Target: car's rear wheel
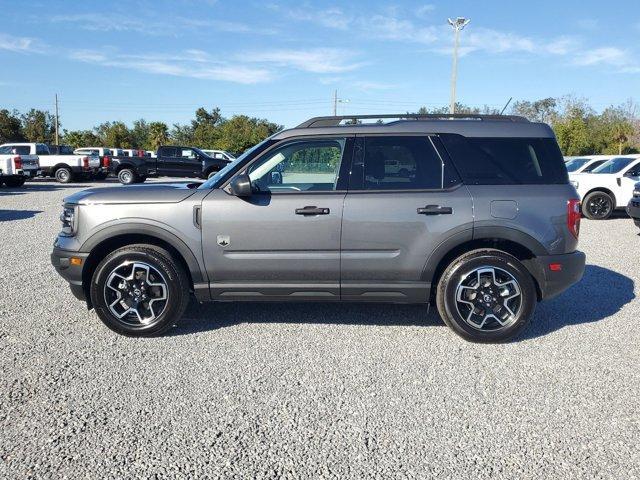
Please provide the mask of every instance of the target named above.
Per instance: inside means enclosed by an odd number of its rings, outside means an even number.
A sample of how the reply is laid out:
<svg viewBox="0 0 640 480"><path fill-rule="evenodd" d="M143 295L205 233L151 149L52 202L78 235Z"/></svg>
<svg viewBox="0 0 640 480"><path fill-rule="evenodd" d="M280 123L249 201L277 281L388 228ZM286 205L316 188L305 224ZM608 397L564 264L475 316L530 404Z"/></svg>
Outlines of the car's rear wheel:
<svg viewBox="0 0 640 480"><path fill-rule="evenodd" d="M135 183L137 177L133 171L133 170L126 168L122 168L118 173L118 179L121 183L125 185L129 185Z"/></svg>
<svg viewBox="0 0 640 480"><path fill-rule="evenodd" d="M584 216L593 220L603 220L609 218L612 214L615 207L613 198L605 192L599 191L588 194L584 199L582 209Z"/></svg>
<svg viewBox="0 0 640 480"><path fill-rule="evenodd" d="M59 168L55 171L54 176L55 180L60 183L68 183L72 182L73 178L73 177L72 173L70 169L66 167L62 167L60 168Z"/></svg>
<svg viewBox="0 0 640 480"><path fill-rule="evenodd" d="M444 271L437 287L436 300L438 310L445 323L459 335L468 340L480 342L500 342L508 340L520 333L528 324L535 308L537 297L534 281L524 265L516 258L502 251L491 249L481 249L469 252L455 259Z"/></svg>
<svg viewBox="0 0 640 480"><path fill-rule="evenodd" d="M19 178L13 177L5 180L7 187L13 188L17 188L23 186L26 181L26 177L21 177Z"/></svg>
<svg viewBox="0 0 640 480"><path fill-rule="evenodd" d="M97 314L105 325L118 333L130 336L149 336L161 334L175 324L182 316L188 304L189 298L189 282L183 267L165 250L154 245L138 244L123 247L113 252L100 262L93 275L90 288L91 300Z"/></svg>

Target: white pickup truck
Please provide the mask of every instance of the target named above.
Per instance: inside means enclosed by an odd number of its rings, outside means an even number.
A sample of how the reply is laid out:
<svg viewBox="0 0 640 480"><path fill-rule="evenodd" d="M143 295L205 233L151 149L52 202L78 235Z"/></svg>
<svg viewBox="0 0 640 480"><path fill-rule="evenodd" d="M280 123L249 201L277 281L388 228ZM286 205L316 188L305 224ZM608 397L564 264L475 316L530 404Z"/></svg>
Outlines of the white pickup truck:
<svg viewBox="0 0 640 480"><path fill-rule="evenodd" d="M39 172L39 164L37 155L21 155L15 152L11 147L4 145L0 147L0 186L3 184L13 188L22 186L28 178L35 177Z"/></svg>
<svg viewBox="0 0 640 480"><path fill-rule="evenodd" d="M588 219L600 220L608 218L613 214L614 210L626 207L633 195L634 186L640 179L640 155L627 155L625 156L616 156L607 161L589 173L570 174L570 181L576 189L582 201L582 212Z"/></svg>
<svg viewBox="0 0 640 480"><path fill-rule="evenodd" d="M59 146L55 146L55 154L52 153L47 145L43 143L7 143L0 147L8 147L21 156L25 155L34 156L39 160L41 175L53 177L60 183L68 183L79 178L100 177L102 173L107 172L109 169L102 166L100 158L96 155L79 155L73 154L71 147Z"/></svg>

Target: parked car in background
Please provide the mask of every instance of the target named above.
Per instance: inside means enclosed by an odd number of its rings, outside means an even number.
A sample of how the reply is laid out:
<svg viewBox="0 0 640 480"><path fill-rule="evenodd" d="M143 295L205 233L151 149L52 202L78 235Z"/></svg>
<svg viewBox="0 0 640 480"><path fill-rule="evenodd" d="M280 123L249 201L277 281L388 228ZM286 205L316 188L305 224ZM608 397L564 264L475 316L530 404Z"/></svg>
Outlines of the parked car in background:
<svg viewBox="0 0 640 480"><path fill-rule="evenodd" d="M640 156L636 155L614 156L589 173L571 174L571 181L580 196L582 203L582 212L588 219L601 220L609 218L616 209L621 209L626 207L632 196L635 183L640 181Z"/></svg>
<svg viewBox="0 0 640 480"><path fill-rule="evenodd" d="M132 336L158 335L179 321L193 292L200 301L325 301L435 304L446 324L465 339L486 342L506 341L528 325L537 301L556 296L583 277L586 256L577 250L580 218L579 201L569 179L553 132L547 124L532 123L521 117L469 115L402 115L376 116L390 123L342 124L354 117L326 117L311 119L293 129L278 132L245 153L203 184L179 183L85 190L66 198L61 217L62 227L50 258L58 273L69 282L74 295L94 308L99 318L113 331ZM388 159L412 165L404 175L386 169ZM367 120L374 116L357 116L357 120Z"/></svg>
<svg viewBox="0 0 640 480"><path fill-rule="evenodd" d="M99 180L105 179L108 176L111 158L113 156L113 152L109 148L101 147L84 147L74 150L74 154L89 155L93 156L97 154L100 158L101 164L104 169L105 170L95 177Z"/></svg>
<svg viewBox="0 0 640 480"><path fill-rule="evenodd" d="M72 153L71 147L60 145L53 148L56 153L52 153L48 145L41 143L8 143L3 145L11 148L22 155L27 155L34 156L38 159L39 165L40 175L54 178L61 183L68 183L74 180L82 178L95 178L100 177L100 174L108 170L101 165L100 160L97 155L77 155Z"/></svg>
<svg viewBox="0 0 640 480"><path fill-rule="evenodd" d="M156 152L154 151L148 151L144 152L148 155L145 156L152 158L156 158L157 156Z"/></svg>
<svg viewBox="0 0 640 480"><path fill-rule="evenodd" d="M23 186L26 180L36 176L39 172L39 163L37 155L31 153L23 148L14 146L11 144L5 144L0 146L0 186L4 184L9 187L13 188Z"/></svg>
<svg viewBox="0 0 640 480"><path fill-rule="evenodd" d="M165 176L195 178L208 178L226 166L230 161L210 157L198 148L178 146L161 146L158 150L156 158L146 157L112 157L111 162L111 172L116 175L122 184L142 183L149 177Z"/></svg>
<svg viewBox="0 0 640 480"><path fill-rule="evenodd" d="M601 155L592 156L576 157L570 159L565 162L566 167L571 177L571 174L580 173L589 173L610 159L613 156Z"/></svg>
<svg viewBox="0 0 640 480"><path fill-rule="evenodd" d="M640 227L640 182L635 184L632 197L627 207L627 212L634 222L636 226Z"/></svg>
<svg viewBox="0 0 640 480"><path fill-rule="evenodd" d="M147 157L149 156L147 152L143 150L139 149L122 149L123 154L120 156L137 157Z"/></svg>
<svg viewBox="0 0 640 480"><path fill-rule="evenodd" d="M232 154L226 151L220 150L214 150L202 149L202 153L203 152L212 158L225 160L229 162L230 162L236 159L236 157Z"/></svg>

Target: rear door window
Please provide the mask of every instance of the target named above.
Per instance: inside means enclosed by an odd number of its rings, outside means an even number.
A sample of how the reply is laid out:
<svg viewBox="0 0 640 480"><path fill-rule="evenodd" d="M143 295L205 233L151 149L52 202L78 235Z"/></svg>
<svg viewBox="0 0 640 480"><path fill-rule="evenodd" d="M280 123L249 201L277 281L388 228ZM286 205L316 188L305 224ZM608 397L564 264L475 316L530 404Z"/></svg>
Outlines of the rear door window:
<svg viewBox="0 0 640 480"><path fill-rule="evenodd" d="M551 138L483 138L465 137L455 134L442 134L440 137L460 174L465 182L469 184L561 184L568 183L568 175L561 152L555 140Z"/></svg>
<svg viewBox="0 0 640 480"><path fill-rule="evenodd" d="M371 136L357 138L353 172L351 176L350 190L424 190L441 189L443 185L443 162L428 136Z"/></svg>
<svg viewBox="0 0 640 480"><path fill-rule="evenodd" d="M174 157L178 156L177 153L177 148L175 147L163 147L160 151L160 155L167 157Z"/></svg>

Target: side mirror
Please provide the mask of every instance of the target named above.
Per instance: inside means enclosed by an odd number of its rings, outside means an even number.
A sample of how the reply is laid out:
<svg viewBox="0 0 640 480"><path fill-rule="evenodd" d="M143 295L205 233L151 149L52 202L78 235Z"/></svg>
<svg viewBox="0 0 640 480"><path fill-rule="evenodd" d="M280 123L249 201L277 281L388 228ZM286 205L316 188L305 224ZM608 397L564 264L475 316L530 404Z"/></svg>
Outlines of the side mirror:
<svg viewBox="0 0 640 480"><path fill-rule="evenodd" d="M240 197L247 197L252 195L252 190L250 177L244 173L233 178L230 183L229 186L231 194Z"/></svg>

